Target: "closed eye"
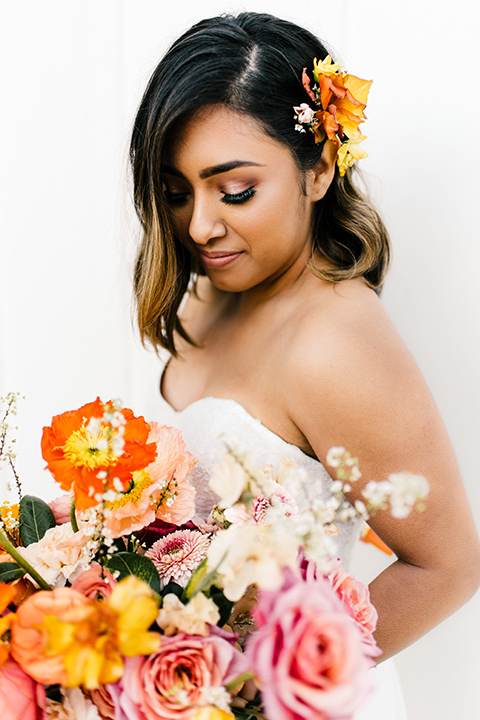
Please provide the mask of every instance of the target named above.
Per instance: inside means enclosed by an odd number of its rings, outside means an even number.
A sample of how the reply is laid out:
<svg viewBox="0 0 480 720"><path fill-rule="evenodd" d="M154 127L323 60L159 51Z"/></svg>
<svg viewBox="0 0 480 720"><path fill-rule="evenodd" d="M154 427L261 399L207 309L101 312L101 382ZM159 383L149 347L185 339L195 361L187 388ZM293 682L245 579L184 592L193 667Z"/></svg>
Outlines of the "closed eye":
<svg viewBox="0 0 480 720"><path fill-rule="evenodd" d="M171 204L180 203L185 201L188 195L188 192L178 193L173 193L164 188L164 195L167 202Z"/></svg>
<svg viewBox="0 0 480 720"><path fill-rule="evenodd" d="M244 190L239 193L232 194L228 193L223 193L223 197L221 199L222 202L228 204L241 204L246 202L254 196L256 191L253 187L251 187Z"/></svg>

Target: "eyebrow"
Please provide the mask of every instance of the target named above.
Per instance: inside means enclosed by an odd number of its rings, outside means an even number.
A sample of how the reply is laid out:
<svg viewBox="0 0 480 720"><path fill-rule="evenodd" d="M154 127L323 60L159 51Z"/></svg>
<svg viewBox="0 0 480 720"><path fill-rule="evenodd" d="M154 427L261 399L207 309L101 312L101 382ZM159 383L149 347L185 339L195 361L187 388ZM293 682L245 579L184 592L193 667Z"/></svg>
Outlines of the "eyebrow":
<svg viewBox="0 0 480 720"><path fill-rule="evenodd" d="M233 169L240 167L248 166L263 167L263 165L252 161L234 160L206 168L200 171L199 176L202 179L206 179L215 175L227 172ZM183 174L172 166L164 165L164 171L175 176L184 178Z"/></svg>

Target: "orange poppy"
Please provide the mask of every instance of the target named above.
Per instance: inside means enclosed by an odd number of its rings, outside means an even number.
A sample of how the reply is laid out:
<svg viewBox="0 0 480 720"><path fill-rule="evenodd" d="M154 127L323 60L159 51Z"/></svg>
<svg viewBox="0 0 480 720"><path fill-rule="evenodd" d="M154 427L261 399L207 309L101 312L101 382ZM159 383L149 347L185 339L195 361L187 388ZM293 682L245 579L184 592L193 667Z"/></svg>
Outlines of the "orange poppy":
<svg viewBox="0 0 480 720"><path fill-rule="evenodd" d="M98 398L93 402L89 403L73 411L68 411L54 417L51 426L44 427L41 444L42 454L52 475L64 490L73 491L78 509L85 509L98 503L96 496L110 489L128 488L133 472L145 468L156 458L156 443L147 443L150 427L143 417L135 417L132 411L126 407L121 410L125 423L116 427L104 417L106 412L112 412L112 403L105 404Z"/></svg>

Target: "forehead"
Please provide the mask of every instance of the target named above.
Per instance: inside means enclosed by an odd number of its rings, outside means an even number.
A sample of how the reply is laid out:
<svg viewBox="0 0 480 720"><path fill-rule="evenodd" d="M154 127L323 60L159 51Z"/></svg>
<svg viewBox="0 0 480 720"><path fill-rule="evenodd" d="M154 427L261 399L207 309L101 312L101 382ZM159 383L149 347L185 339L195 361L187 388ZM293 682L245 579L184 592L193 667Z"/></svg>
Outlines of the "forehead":
<svg viewBox="0 0 480 720"><path fill-rule="evenodd" d="M191 117L183 121L175 128L165 154L165 163L187 174L189 168L199 170L235 159L268 166L283 163L294 166L295 162L289 148L266 133L258 122L250 116L221 106L208 106L200 109Z"/></svg>

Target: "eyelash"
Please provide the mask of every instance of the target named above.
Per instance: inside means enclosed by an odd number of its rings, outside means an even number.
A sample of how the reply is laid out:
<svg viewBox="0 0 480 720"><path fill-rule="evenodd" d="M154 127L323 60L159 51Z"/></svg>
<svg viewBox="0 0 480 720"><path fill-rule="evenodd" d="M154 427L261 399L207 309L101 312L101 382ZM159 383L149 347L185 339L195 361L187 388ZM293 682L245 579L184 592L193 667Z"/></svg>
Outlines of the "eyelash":
<svg viewBox="0 0 480 720"><path fill-rule="evenodd" d="M256 191L252 186L239 193L233 194L223 193L223 197L221 201L227 204L241 204L246 202L254 196Z"/></svg>
<svg viewBox="0 0 480 720"><path fill-rule="evenodd" d="M227 204L242 204L246 202L254 196L256 191L252 186L238 193L233 194L224 192L220 202ZM171 193L167 190L164 191L165 198L169 204L181 203L185 201L188 193Z"/></svg>

